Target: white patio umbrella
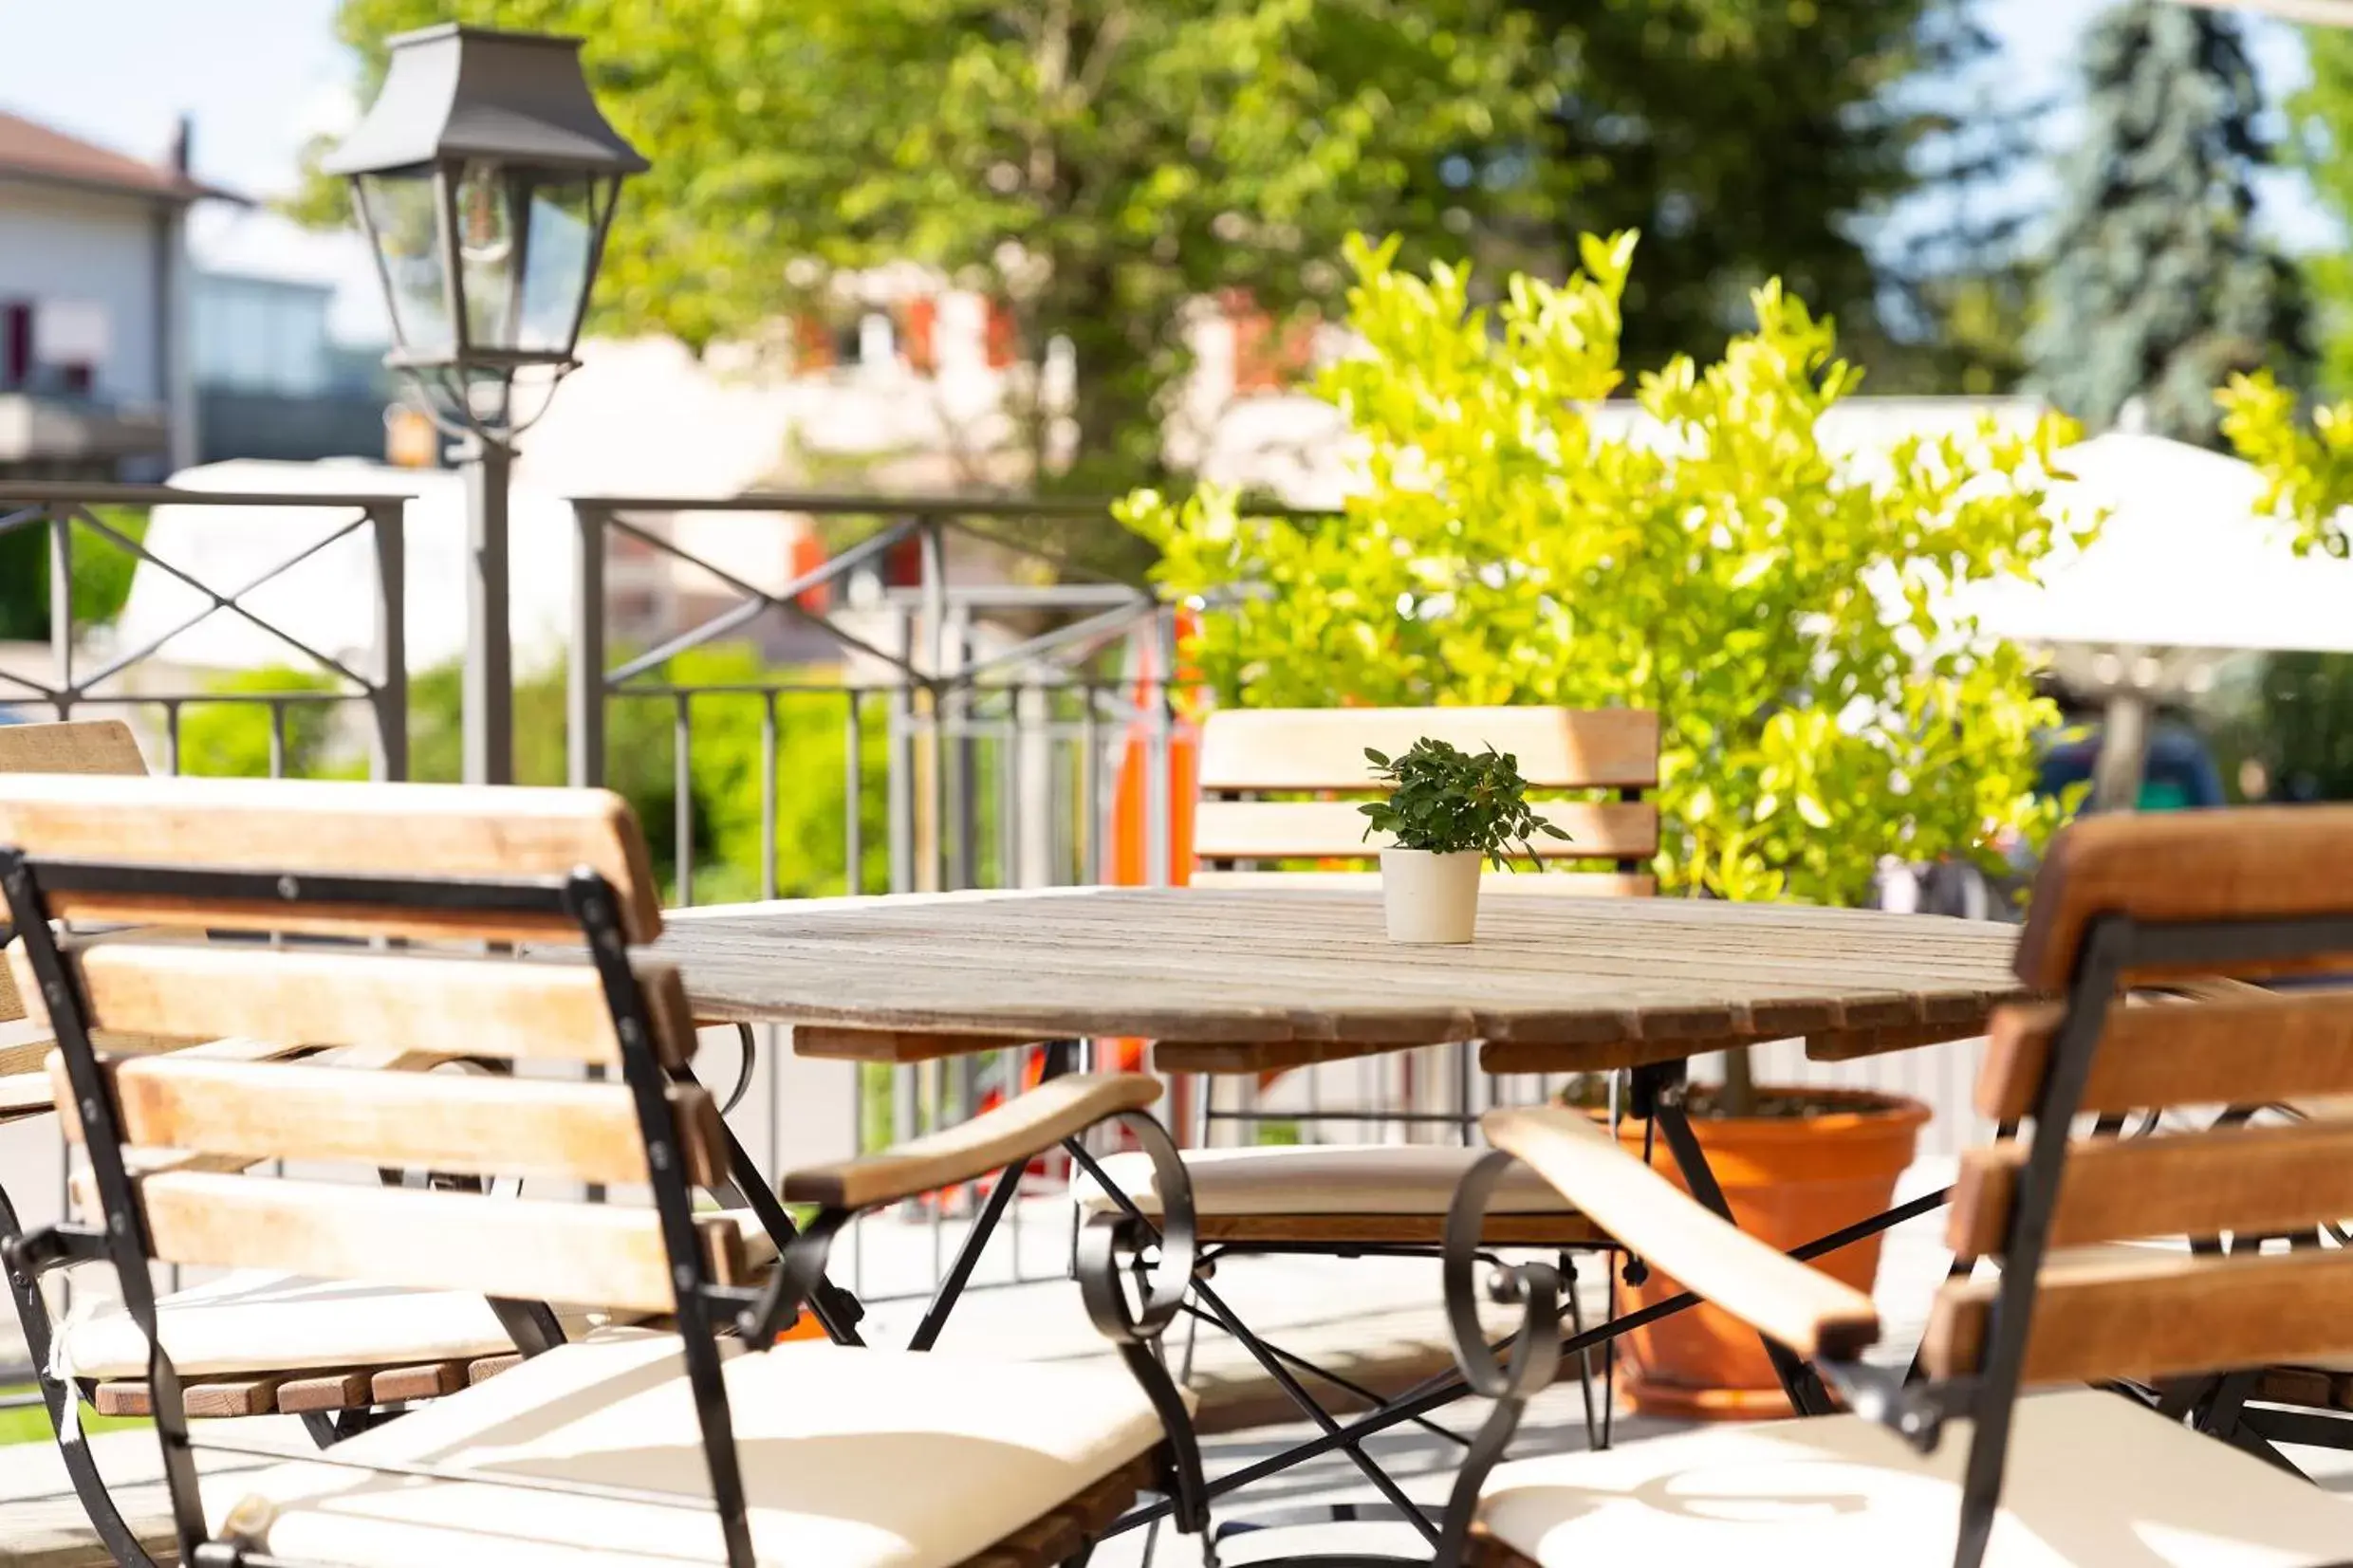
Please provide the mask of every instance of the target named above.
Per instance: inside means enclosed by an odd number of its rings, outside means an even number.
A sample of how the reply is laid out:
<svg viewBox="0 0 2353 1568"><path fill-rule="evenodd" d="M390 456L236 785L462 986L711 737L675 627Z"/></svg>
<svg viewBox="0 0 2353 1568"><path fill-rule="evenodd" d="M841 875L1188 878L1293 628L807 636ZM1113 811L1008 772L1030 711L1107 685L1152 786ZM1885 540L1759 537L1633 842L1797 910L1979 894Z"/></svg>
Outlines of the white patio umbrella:
<svg viewBox="0 0 2353 1568"><path fill-rule="evenodd" d="M2107 801L2134 799L2143 758L2149 706L2163 694L2203 687L2217 661L2238 654L2290 651L2353 653L2353 562L2297 554L2289 527L2258 513L2263 479L2250 465L2229 456L2146 434L2117 432L2067 448L2057 461L2070 478L2054 489L2053 507L2069 522L2103 517L2100 533L2087 547L2065 547L2040 565L2033 579L1976 583L1955 597L1955 611L1974 618L1982 634L2048 651L2066 678L2104 698L2109 713L2098 793Z"/></svg>
<svg viewBox="0 0 2353 1568"><path fill-rule="evenodd" d="M1958 601L1989 635L2039 646L2157 650L2353 652L2353 562L2297 555L2290 528L2257 513L2263 480L2251 466L2235 458L2155 435L2119 432L2064 450L2057 464L2071 478L2054 488L2054 507L2069 523L2105 516L2100 535L2083 550L2066 547L2041 564L2034 581L2007 580L1973 586Z"/></svg>

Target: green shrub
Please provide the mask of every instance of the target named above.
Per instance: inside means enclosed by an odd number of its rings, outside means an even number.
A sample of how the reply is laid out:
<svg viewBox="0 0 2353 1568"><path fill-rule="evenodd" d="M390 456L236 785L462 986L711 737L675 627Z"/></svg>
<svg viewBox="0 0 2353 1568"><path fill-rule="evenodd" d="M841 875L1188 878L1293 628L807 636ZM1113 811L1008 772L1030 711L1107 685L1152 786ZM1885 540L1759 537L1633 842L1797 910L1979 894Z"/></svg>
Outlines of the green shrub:
<svg viewBox="0 0 2353 1568"><path fill-rule="evenodd" d="M2014 648L1968 646L1940 628L1935 605L1947 583L2029 572L2055 543L2044 495L2069 425L2047 417L2028 434L1905 440L1874 473L1824 448L1818 422L1860 379L1835 353L1832 328L1771 283L1752 296L1758 323L1705 369L1681 357L1638 381L1634 398L1655 428L1621 437L1597 428L1592 407L1620 391L1620 307L1635 248L1631 234L1583 242L1583 270L1560 286L1515 275L1496 309L1472 309L1469 271L1441 266L1425 278L1393 268L1394 247L1351 246L1350 323L1365 351L1326 370L1319 390L1345 415L1363 483L1334 520L1251 517L1231 493L1208 489L1180 503L1140 491L1121 506L1121 519L1165 552L1157 575L1167 594L1203 606L1185 654L1222 703L1255 707L1529 703L1647 708L1662 714L1660 874L1667 887L1733 897L1857 903L1882 858L1992 857L1997 833L2041 838L2058 808L2034 799L2035 736L2060 720Z"/></svg>
<svg viewBox="0 0 2353 1568"><path fill-rule="evenodd" d="M42 640L49 636L49 527L25 524L0 536L0 640ZM138 559L113 541L78 523L72 528L72 604L77 627L111 624L119 618L138 565ZM90 509L102 522L132 541L143 543L149 518L147 508L100 505Z"/></svg>
<svg viewBox="0 0 2353 1568"><path fill-rule="evenodd" d="M776 694L776 892L782 897L846 892L847 692L830 687L832 673L770 667L750 644L726 644L689 650L665 665L663 679L683 686L794 684L817 689ZM750 899L761 894L761 693L720 691L693 697L689 769L695 901L705 903ZM607 703L606 784L629 800L641 823L667 896L677 894L676 706L673 698L622 696ZM192 704L182 712L182 771L217 776L268 776L270 723L267 705L250 702ZM456 782L462 771L461 673L454 664L421 671L410 680L410 778L422 782ZM566 676L557 669L518 680L514 694L515 778L520 784L561 784L566 781ZM290 777L365 777L366 766L352 705L287 704L285 771ZM881 697L865 697L861 708L862 889L879 892L889 885L886 802L887 729ZM219 677L210 689L223 696L333 691L339 683L323 673L276 665Z"/></svg>
<svg viewBox="0 0 2353 1568"><path fill-rule="evenodd" d="M178 743L179 770L192 776L268 778L271 773L271 709L264 700L194 702L182 708ZM283 705L283 774L294 778L366 778L365 759L338 756L330 744L342 705L295 700ZM336 692L343 682L323 673L275 664L214 677L206 684L209 693L227 698Z"/></svg>

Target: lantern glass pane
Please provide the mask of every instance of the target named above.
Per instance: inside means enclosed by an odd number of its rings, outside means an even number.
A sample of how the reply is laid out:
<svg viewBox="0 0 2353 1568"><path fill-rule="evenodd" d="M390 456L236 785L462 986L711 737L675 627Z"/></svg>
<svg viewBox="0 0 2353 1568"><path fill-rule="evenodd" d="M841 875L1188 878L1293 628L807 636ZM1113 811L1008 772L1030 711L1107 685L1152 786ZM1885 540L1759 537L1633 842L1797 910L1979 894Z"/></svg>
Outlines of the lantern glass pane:
<svg viewBox="0 0 2353 1568"><path fill-rule="evenodd" d="M589 286L599 213L597 177L584 174L538 175L529 188L518 346L526 350L568 353L573 344Z"/></svg>
<svg viewBox="0 0 2353 1568"><path fill-rule="evenodd" d="M384 269L395 333L402 347L415 355L449 354L454 346L448 303L435 184L429 171L416 174L374 174L358 176L358 194Z"/></svg>
<svg viewBox="0 0 2353 1568"><path fill-rule="evenodd" d="M507 350L516 347L515 281L517 264L515 209L524 179L492 161L468 161L460 171L454 195L457 246L468 346L479 349Z"/></svg>

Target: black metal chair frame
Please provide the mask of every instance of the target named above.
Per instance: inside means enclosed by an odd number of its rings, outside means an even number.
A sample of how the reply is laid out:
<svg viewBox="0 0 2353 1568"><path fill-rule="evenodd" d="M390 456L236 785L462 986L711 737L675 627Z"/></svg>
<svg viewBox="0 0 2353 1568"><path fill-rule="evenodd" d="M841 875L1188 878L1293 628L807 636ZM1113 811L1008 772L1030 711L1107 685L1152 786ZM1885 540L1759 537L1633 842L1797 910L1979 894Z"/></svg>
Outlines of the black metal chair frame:
<svg viewBox="0 0 2353 1568"><path fill-rule="evenodd" d="M22 1279L37 1302L40 1275L69 1263L110 1263L118 1274L125 1308L150 1342L148 1380L180 1561L201 1568L297 1568L288 1560L209 1538L193 1456L200 1449L278 1458L279 1449L191 1436L181 1382L159 1338L148 1229L124 1161L121 1119L90 1034L87 1004L50 928L50 898L59 894L136 894L201 902L361 906L561 918L577 927L599 974L646 1149L651 1192L674 1282L676 1323L730 1568L756 1568L716 1338L731 1330L764 1351L808 1310L837 1341L856 1343L856 1303L824 1276L830 1239L855 1213L828 1208L799 1229L733 1138L728 1140L731 1175L784 1251L764 1287L716 1283L695 1227L693 1201L665 1095L676 1075L660 1065L611 885L586 867L565 877L459 880L220 870L40 858L0 846L0 883L65 1058L104 1224L49 1226L7 1243L11 1284ZM1190 1191L1173 1141L1151 1117L1125 1113L1172 1197L1167 1224L1155 1229L1105 1215L1082 1234L1077 1268L1089 1318L1110 1337L1160 1416L1168 1438L1158 1456L1167 1509L1181 1529L1206 1529L1209 1504L1197 1448L1180 1393L1153 1352L1153 1342L1176 1314L1195 1267ZM604 1498L699 1511L703 1501L626 1487L343 1459L329 1448L306 1461L433 1479ZM81 1450L92 1485L83 1497L120 1561L146 1562ZM1147 1276L1141 1309L1130 1309L1122 1281L1132 1271Z"/></svg>
<svg viewBox="0 0 2353 1568"><path fill-rule="evenodd" d="M1437 1429L1467 1448L1461 1474L1483 1477L1499 1457L1526 1400L1551 1384L1563 1357L1586 1356L1630 1332L1698 1305L1702 1299L1691 1290L1613 1317L1603 1324L1562 1334L1559 1310L1565 1272L1544 1263L1510 1265L1481 1237L1487 1201L1512 1157L1492 1153L1472 1169L1448 1213L1445 1239L1434 1251L1441 1258L1457 1367L1430 1376L1344 1424L1323 1411L1281 1364L1290 1357L1252 1334L1201 1280L1194 1282L1212 1320L1233 1335L1321 1429L1316 1436L1208 1481L1205 1500L1211 1503L1333 1451L1350 1455L1388 1500L1387 1507L1348 1506L1347 1519L1402 1519L1417 1525L1443 1564L1461 1491L1436 1522L1399 1494L1361 1448L1368 1438L1406 1423L1428 1426L1432 1413L1471 1395L1501 1401L1479 1434L1469 1440ZM1729 1222L1730 1210L1682 1107L1687 1064L1676 1061L1633 1069L1633 1114L1652 1118L1696 1198ZM1500 1341L1486 1343L1477 1317L1476 1264L1506 1267L1525 1305L1521 1329ZM1949 1187L1915 1198L1791 1249L1800 1261L1823 1256L1942 1207L1952 1195ZM1765 1344L1794 1410L1806 1415L1835 1410L1817 1372L1800 1356L1766 1338ZM1074 1145L1071 1153L1131 1224L1148 1227L1152 1222L1110 1181L1091 1153ZM1388 1554L1346 1554L1284 1560L1335 1568L1422 1561ZM1139 1505L1106 1533L1114 1536L1172 1516L1170 1501ZM1330 1510L1263 1516L1267 1526L1332 1520ZM1496 1356L1510 1344L1539 1344L1538 1355L1513 1355L1510 1374L1500 1373Z"/></svg>
<svg viewBox="0 0 2353 1568"><path fill-rule="evenodd" d="M1815 1366L1854 1414L1885 1426L1926 1453L1936 1447L1946 1421L1966 1416L1973 1423L1954 1559L1955 1568L1979 1568L1998 1514L2011 1423L2059 1187L2091 1064L2124 974L2138 970L2213 971L2353 950L2353 915L2158 922L2109 912L2088 921L2066 986L2065 1014L2045 1067L2032 1136L2003 1241L2003 1267L1981 1364L1975 1374L1930 1381L1921 1372L1825 1357ZM1448 1314L1465 1383L1497 1402L1450 1495L1437 1568L1459 1568L1486 1479L1510 1441L1529 1399L1549 1383L1558 1354L1558 1277L1544 1264L1523 1264L1516 1269L1527 1305L1509 1366L1499 1362L1477 1322L1473 1275L1480 1224L1491 1193L1515 1156L1500 1151L1484 1158L1462 1182L1448 1217L1443 1269ZM1799 1248L1800 1259L1826 1248Z"/></svg>

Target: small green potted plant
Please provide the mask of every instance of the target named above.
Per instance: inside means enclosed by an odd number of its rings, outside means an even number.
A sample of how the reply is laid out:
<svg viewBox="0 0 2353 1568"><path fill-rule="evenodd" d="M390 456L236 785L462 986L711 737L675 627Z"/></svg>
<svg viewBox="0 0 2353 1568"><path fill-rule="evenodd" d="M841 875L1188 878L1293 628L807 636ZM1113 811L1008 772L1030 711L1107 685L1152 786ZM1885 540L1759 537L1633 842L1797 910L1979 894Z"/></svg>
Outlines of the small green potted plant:
<svg viewBox="0 0 2353 1568"><path fill-rule="evenodd" d="M1514 756L1489 747L1475 755L1425 736L1394 759L1369 747L1364 753L1389 794L1360 808L1369 820L1365 839L1383 833L1392 840L1380 851L1387 934L1392 942L1409 944L1466 944L1473 940L1482 862L1491 857L1503 864L1514 849L1533 859L1532 836L1539 833L1566 840L1569 836L1530 807Z"/></svg>

